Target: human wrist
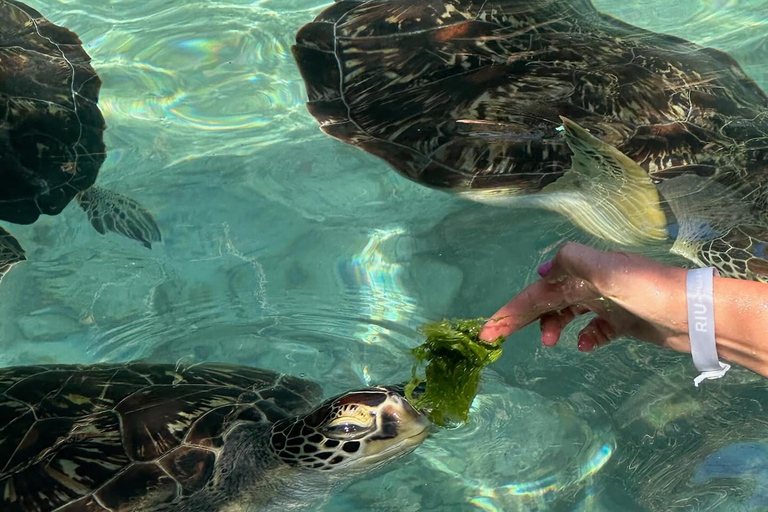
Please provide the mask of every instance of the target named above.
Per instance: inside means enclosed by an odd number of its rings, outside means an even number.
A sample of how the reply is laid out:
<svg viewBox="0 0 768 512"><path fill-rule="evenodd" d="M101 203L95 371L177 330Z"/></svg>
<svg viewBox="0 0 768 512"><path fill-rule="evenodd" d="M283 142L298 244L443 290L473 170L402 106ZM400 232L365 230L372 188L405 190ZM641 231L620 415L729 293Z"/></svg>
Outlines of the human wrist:
<svg viewBox="0 0 768 512"><path fill-rule="evenodd" d="M717 353L721 360L740 365L768 378L768 334L765 329L768 324L768 288L765 284L729 278L714 277L713 288L715 334ZM687 311L687 295L685 291L685 277L687 270L679 269L683 274L672 272L661 281L676 284L669 287L669 293L661 308L669 312L659 324L667 327L668 333L662 344L666 347L684 353L691 353L691 347ZM745 302L761 302L761 307L745 307Z"/></svg>
<svg viewBox="0 0 768 512"><path fill-rule="evenodd" d="M616 287L614 293L607 297L642 321L638 326L639 332L633 334L639 338L679 352L690 353L690 341L688 336L686 278L687 270L682 268L658 264L654 262L629 269L627 273L632 279L626 279L624 286Z"/></svg>
<svg viewBox="0 0 768 512"><path fill-rule="evenodd" d="M667 267L664 281L666 285L665 289L662 293L663 299L657 308L663 316L658 324L665 327L668 333L663 345L676 351L686 353L691 353L691 343L689 335L688 314L687 279L687 269L676 267Z"/></svg>

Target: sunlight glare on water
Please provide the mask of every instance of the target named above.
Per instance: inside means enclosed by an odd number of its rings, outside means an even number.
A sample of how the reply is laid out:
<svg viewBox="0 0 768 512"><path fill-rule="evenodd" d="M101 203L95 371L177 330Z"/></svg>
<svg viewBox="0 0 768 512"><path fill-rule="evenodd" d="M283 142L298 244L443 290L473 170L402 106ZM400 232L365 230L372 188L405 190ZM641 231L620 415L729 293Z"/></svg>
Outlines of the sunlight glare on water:
<svg viewBox="0 0 768 512"><path fill-rule="evenodd" d="M160 361L222 361L266 367L318 380L328 395L366 384L401 382L410 378L412 360L408 350L422 342L417 326L443 317L488 316L535 276L534 270L573 230L553 215L483 207L405 181L380 160L323 135L305 108L306 91L290 51L297 30L330 4L311 0L213 1L145 0L27 0L41 14L78 32L103 82L100 104L108 125L105 138L109 154L98 182L136 198L156 215L165 240L150 251L121 237L97 235L75 204L30 226L6 226L27 250L28 261L14 268L2 281L3 307L0 311L0 365L60 362L122 361L145 358ZM617 343L592 356L577 353L571 329L566 342L548 351L540 347L536 327L511 337L501 360L489 369L467 426L437 432L418 450L383 473L355 483L329 501L323 510L460 511L765 510L768 470L738 457L744 450L765 451L765 383L742 370L697 392L690 384L690 359L632 343ZM596 6L628 22L729 51L764 88L768 87L768 3L764 0L698 0L634 2L598 0ZM716 463L720 455L736 469L725 477Z"/></svg>

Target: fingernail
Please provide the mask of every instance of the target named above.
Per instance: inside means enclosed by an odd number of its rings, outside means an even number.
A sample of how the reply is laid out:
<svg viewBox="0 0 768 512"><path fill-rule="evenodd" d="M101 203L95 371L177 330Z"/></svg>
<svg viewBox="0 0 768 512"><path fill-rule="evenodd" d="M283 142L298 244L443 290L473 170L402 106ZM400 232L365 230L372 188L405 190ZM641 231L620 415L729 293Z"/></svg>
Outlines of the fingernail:
<svg viewBox="0 0 768 512"><path fill-rule="evenodd" d="M596 345L596 341L593 336L586 334L579 335L577 347L579 351L586 352L590 351L594 349Z"/></svg>
<svg viewBox="0 0 768 512"><path fill-rule="evenodd" d="M537 271L539 275L543 278L551 271L553 264L553 260L549 260L540 266Z"/></svg>
<svg viewBox="0 0 768 512"><path fill-rule="evenodd" d="M486 328L484 327L481 331L479 335L480 340L487 343L491 343L497 340L499 336L498 334L495 334L495 330L492 328Z"/></svg>

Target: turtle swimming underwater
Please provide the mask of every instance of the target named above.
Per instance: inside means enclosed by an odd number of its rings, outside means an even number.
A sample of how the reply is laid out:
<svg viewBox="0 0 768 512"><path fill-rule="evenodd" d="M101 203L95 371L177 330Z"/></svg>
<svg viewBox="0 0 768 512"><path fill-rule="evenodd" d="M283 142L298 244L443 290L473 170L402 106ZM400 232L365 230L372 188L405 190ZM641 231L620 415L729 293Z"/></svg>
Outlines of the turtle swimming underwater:
<svg viewBox="0 0 768 512"><path fill-rule="evenodd" d="M56 215L75 197L95 228L102 234L109 230L139 241L147 247L162 238L153 216L136 202L113 192L93 186L106 154L102 135L107 125L97 104L101 81L90 63L90 59L77 35L68 29L51 23L35 10L15 0L0 0L0 220L20 224L33 223L41 214ZM16 239L0 227L0 278L14 264L25 259L24 252Z"/></svg>
<svg viewBox="0 0 768 512"><path fill-rule="evenodd" d="M636 245L674 240L671 250L700 265L715 265L724 275L768 281L768 97L728 54L672 36L650 32L599 12L586 0L342 0L325 10L298 32L293 52L308 90L308 108L325 133L382 158L404 176L419 183L491 204L549 209L561 213L585 231L614 243Z"/></svg>
<svg viewBox="0 0 768 512"><path fill-rule="evenodd" d="M4 512L54 511L61 512L132 511L199 512L294 509L326 495L332 487L412 451L426 438L431 423L403 398L400 387L374 387L351 391L319 404L322 389L311 381L254 368L216 364L202 364L180 369L177 365L134 363L119 364L36 366L0 369L0 509Z"/></svg>

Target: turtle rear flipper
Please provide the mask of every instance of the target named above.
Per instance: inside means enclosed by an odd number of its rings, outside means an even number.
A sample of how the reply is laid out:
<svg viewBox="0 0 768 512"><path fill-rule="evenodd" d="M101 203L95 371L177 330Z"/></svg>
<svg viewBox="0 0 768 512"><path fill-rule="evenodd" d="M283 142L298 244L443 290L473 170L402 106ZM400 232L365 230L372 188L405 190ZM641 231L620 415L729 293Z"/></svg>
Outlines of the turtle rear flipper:
<svg viewBox="0 0 768 512"><path fill-rule="evenodd" d="M151 213L138 203L131 199L114 192L94 186L78 195L78 200L81 207L87 214L90 222L99 233L104 234L109 230L140 242L147 248L151 249L152 243L161 241L161 234L158 226Z"/></svg>
<svg viewBox="0 0 768 512"><path fill-rule="evenodd" d="M666 217L661 207L660 197L655 186L644 169L614 147L596 138L575 122L562 117L566 142L573 153L571 168L558 180L544 187L539 195L540 205L563 214L582 229L601 238L624 245L635 245L667 238Z"/></svg>
<svg viewBox="0 0 768 512"><path fill-rule="evenodd" d="M0 279L10 270L12 266L26 259L24 251L18 242L12 235L2 228L0 226Z"/></svg>

